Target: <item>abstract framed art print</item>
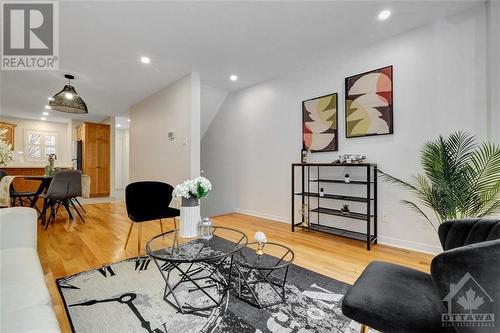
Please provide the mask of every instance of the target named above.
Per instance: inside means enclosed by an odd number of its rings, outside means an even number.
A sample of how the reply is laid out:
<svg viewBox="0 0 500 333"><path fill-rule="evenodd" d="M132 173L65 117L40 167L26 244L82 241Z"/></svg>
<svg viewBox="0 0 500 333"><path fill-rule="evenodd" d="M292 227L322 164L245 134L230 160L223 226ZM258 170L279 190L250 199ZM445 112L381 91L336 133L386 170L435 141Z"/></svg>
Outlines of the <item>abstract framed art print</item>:
<svg viewBox="0 0 500 333"><path fill-rule="evenodd" d="M346 98L345 107L345 122L346 136L347 138L377 135L393 134L393 66L386 67L349 77L345 79L345 94Z"/></svg>
<svg viewBox="0 0 500 333"><path fill-rule="evenodd" d="M303 130L303 149L315 152L338 151L338 118L337 93L331 94L311 99L302 102Z"/></svg>

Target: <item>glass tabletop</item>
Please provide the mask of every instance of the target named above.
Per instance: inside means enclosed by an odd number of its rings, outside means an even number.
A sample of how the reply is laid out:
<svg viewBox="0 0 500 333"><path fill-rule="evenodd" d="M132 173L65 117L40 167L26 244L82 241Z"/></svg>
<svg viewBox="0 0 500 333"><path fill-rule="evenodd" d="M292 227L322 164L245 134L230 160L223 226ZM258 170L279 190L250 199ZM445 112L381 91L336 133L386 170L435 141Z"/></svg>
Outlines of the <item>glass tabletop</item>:
<svg viewBox="0 0 500 333"><path fill-rule="evenodd" d="M258 255L256 254L258 243L252 242L247 244L247 246L239 251L234 255L234 258L238 264L248 268L257 269L269 270L281 268L288 266L294 259L294 252L289 248L280 244L269 242L265 243L263 249L264 255Z"/></svg>
<svg viewBox="0 0 500 333"><path fill-rule="evenodd" d="M198 237L192 238L181 238L179 230L172 230L156 236L146 243L146 253L152 257L159 260L173 262L202 262L213 261L224 258L232 254L245 247L248 241L247 236L242 232L235 229L213 226L212 239L202 239Z"/></svg>

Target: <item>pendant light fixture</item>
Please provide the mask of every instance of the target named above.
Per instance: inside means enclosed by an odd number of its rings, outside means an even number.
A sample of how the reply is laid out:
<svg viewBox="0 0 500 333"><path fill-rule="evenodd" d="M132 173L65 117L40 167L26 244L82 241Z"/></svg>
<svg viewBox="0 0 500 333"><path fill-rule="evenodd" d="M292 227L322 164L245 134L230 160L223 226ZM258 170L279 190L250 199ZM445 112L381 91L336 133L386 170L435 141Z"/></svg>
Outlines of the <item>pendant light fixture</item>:
<svg viewBox="0 0 500 333"><path fill-rule="evenodd" d="M68 79L68 83L60 92L53 96L53 99L49 101L49 105L52 110L54 110L67 113L84 114L88 113L87 107L85 103L75 90L73 86L69 85L74 78L74 76L69 74L65 74L64 77Z"/></svg>

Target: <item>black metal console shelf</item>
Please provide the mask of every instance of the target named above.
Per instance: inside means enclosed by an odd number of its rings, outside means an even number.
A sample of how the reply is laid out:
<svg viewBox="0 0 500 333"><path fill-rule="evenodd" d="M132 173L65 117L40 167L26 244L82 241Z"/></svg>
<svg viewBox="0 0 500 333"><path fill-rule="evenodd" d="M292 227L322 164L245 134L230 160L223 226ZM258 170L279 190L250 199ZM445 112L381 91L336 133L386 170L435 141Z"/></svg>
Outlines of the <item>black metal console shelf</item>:
<svg viewBox="0 0 500 333"><path fill-rule="evenodd" d="M293 232L296 227L324 232L354 239L365 241L367 250L370 250L372 244L377 244L377 165L369 163L292 163L292 223L291 227ZM326 178L321 177L321 171L325 168L340 168L363 168L367 170L363 172L363 179L351 180L347 182L336 177ZM322 216L335 216L366 222L365 232L360 232L322 224ZM338 187L333 184L339 184L359 186L366 186L366 191L364 196L345 195L333 193L325 193L320 196L320 188L322 183L329 184L334 190ZM324 207L326 201L322 200L334 200L344 202L354 202L366 205L364 212L344 212L338 209L328 207ZM296 203L296 197L300 197L302 213L297 220ZM301 175L301 184L300 189L296 188L296 169L298 168ZM317 217L315 222L310 221L313 214ZM314 178L311 178L311 170L316 173ZM311 208L311 202L315 206Z"/></svg>

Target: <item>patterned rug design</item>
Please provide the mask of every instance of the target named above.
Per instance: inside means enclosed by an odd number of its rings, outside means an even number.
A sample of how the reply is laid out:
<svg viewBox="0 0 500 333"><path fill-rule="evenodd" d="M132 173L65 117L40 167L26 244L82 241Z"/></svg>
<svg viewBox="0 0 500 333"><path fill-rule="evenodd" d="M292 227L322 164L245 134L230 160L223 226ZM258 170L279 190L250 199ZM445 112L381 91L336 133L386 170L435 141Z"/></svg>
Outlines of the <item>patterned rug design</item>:
<svg viewBox="0 0 500 333"><path fill-rule="evenodd" d="M222 300L222 305L217 308L191 314L181 314L163 299L165 283L159 271L162 267L156 265L154 261L148 257L132 258L107 266L58 279L57 284L65 305L74 332L82 333L113 332L150 332L154 333L193 332L244 332L254 333L273 332L287 333L326 332L350 333L359 331L359 324L343 316L341 312L341 301L349 285L292 264L288 274L285 303L260 309L249 304L236 297L236 278L232 278L232 290L229 292L220 288L208 288L211 295ZM176 290L177 297L201 306L207 302L207 297L200 292L181 285ZM272 303L277 296L266 283L256 285L256 294L263 303ZM217 278L222 280L226 279L230 264L225 264ZM197 264L199 271L205 270L207 264ZM247 290L242 290L244 298L250 295ZM228 242L220 237L211 241ZM269 255L264 255L264 258L273 259ZM280 272L276 271L275 276L279 277Z"/></svg>

